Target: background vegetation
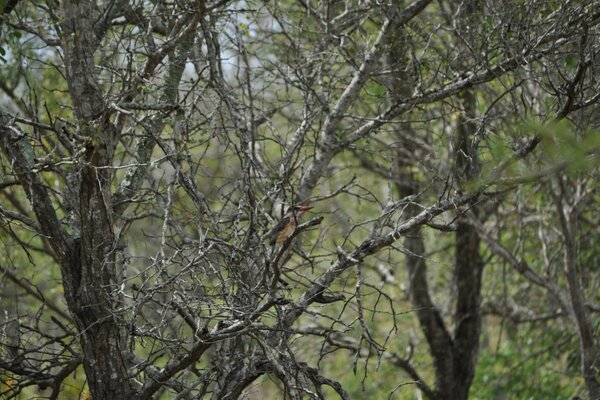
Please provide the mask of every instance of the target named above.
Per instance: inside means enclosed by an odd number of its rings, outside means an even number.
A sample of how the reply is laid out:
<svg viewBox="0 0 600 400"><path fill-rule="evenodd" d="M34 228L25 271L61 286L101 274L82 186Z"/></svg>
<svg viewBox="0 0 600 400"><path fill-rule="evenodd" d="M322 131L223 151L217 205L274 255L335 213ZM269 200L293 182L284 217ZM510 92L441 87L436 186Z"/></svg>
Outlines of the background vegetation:
<svg viewBox="0 0 600 400"><path fill-rule="evenodd" d="M342 1L0 0L0 241L0 398L186 399L353 399L600 399L600 274L598 166L599 35L600 3L590 0ZM315 208L297 217L299 226L289 238L272 249L268 239L287 208L304 202Z"/></svg>

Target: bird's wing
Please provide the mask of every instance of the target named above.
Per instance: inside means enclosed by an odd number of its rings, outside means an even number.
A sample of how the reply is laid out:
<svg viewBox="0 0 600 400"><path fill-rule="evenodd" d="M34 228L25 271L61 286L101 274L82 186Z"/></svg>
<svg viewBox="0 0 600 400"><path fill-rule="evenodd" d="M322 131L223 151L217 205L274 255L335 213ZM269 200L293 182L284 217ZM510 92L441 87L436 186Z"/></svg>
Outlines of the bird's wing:
<svg viewBox="0 0 600 400"><path fill-rule="evenodd" d="M280 244L293 234L296 228L296 224L294 223L287 223L277 236L275 242L278 246Z"/></svg>
<svg viewBox="0 0 600 400"><path fill-rule="evenodd" d="M281 231L288 225L290 221L290 217L289 216L285 216L272 228L271 233L269 238L270 240L270 244L273 245L275 244L278 236Z"/></svg>

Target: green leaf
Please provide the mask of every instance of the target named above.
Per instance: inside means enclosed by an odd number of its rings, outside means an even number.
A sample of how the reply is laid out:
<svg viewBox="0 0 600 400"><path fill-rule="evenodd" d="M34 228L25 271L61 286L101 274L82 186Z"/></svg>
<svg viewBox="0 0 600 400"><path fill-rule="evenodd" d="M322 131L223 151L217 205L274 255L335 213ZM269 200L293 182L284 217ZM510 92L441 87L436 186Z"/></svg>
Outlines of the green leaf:
<svg viewBox="0 0 600 400"><path fill-rule="evenodd" d="M575 55L571 54L566 57L565 62L566 66L569 71L573 71L578 67L579 63L579 58Z"/></svg>

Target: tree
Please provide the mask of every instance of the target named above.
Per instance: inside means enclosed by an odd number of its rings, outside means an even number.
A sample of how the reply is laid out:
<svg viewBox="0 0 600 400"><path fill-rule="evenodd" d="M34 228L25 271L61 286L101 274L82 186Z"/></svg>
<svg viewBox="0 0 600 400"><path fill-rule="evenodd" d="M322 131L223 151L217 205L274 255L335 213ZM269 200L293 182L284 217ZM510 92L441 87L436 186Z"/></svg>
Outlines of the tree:
<svg viewBox="0 0 600 400"><path fill-rule="evenodd" d="M271 376L284 398L351 398L354 390L328 366L351 355L355 374L362 367L365 387L372 381L371 356L409 377L425 397L466 399L476 377L483 329L504 329L485 318L493 314L519 322L508 292L539 316L548 305L518 294L521 278L557 301L548 325L564 323L580 340L581 373L589 398L598 398L598 333L594 326L597 297L596 246L586 238L595 233L591 211L597 203L592 191L598 145L593 133L598 87L595 76L600 16L593 2L454 2L423 0L382 5L369 2L142 2L12 2L3 15L4 99L0 115L2 239L7 249L0 265L4 278L2 354L3 393L9 397L28 396L35 384L49 399L88 390L92 398L196 398L233 399L251 396L253 384ZM271 248L266 238L287 207L307 202L316 207L281 245ZM557 223L540 226L540 236L523 228L530 196L551 200ZM531 250L537 243L558 246L566 274L542 274ZM486 291L499 263L507 263L514 281ZM402 311L412 309L421 333L406 339L414 325L398 323ZM523 219L508 217L511 195ZM406 282L406 299L397 294L397 281ZM386 394L403 394L397 383ZM495 302L499 289L505 302ZM422 366L432 362L432 375Z"/></svg>

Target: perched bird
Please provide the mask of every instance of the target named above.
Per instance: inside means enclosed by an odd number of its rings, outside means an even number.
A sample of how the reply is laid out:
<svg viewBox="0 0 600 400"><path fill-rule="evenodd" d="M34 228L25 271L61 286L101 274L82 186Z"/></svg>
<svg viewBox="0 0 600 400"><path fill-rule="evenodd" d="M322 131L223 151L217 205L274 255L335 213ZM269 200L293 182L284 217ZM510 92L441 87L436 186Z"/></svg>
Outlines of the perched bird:
<svg viewBox="0 0 600 400"><path fill-rule="evenodd" d="M313 208L312 206L305 205L295 205L289 208L283 217L274 227L270 232L269 238L273 253L276 247L282 244L287 238L293 234L298 224L299 215Z"/></svg>

